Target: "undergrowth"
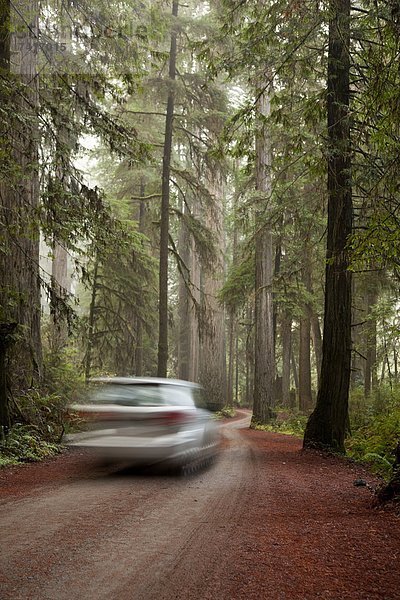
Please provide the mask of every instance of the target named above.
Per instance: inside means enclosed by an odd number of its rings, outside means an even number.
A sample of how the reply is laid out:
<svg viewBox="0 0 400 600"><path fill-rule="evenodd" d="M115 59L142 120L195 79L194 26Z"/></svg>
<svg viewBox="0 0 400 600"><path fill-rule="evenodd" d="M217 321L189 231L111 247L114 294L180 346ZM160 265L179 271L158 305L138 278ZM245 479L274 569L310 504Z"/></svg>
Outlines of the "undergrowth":
<svg viewBox="0 0 400 600"><path fill-rule="evenodd" d="M308 417L288 409L275 409L275 417L269 424L253 424L254 429L279 433L301 437L304 433L304 432Z"/></svg>
<svg viewBox="0 0 400 600"><path fill-rule="evenodd" d="M352 391L350 398L350 409L351 433L346 442L346 450L348 455L355 460L367 464L373 472L382 476L386 479L390 478L393 471L394 451L400 439L400 387L381 386L369 399L363 399L363 391L358 389Z"/></svg>
<svg viewBox="0 0 400 600"><path fill-rule="evenodd" d="M346 453L352 459L368 466L372 472L388 479L393 474L394 451L400 440L400 386L381 385L378 390L367 399L364 398L364 392L362 388L357 388L351 391L349 407L351 430L346 440ZM276 416L269 424L261 424L253 423L254 429L303 437L308 417L292 410L280 407L275 410Z"/></svg>
<svg viewBox="0 0 400 600"><path fill-rule="evenodd" d="M217 419L226 418L232 418L236 416L236 410L231 406L224 406L221 410L216 412L214 414Z"/></svg>
<svg viewBox="0 0 400 600"><path fill-rule="evenodd" d="M75 366L66 353L61 354L49 353L44 359L44 376L42 385L37 388L32 388L13 396L10 402L10 409L12 424L11 428L0 442L0 467L25 462L38 461L53 455L60 451L62 435L70 427L66 409L69 404L78 400L84 389L83 379L79 375Z"/></svg>
<svg viewBox="0 0 400 600"><path fill-rule="evenodd" d="M37 426L29 425L15 424L6 437L0 444L0 466L14 465L20 462L35 462L54 455L59 452L59 445L43 439L43 434Z"/></svg>

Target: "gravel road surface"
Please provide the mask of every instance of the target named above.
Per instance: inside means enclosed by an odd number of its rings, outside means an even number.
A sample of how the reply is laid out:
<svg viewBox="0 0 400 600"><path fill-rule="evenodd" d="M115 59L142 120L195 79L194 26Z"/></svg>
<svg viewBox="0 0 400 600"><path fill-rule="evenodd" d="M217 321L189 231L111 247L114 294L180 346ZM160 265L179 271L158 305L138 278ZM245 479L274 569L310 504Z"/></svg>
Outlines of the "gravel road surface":
<svg viewBox="0 0 400 600"><path fill-rule="evenodd" d="M249 415L223 425L224 443L219 458L211 468L183 478L154 471L137 472L127 469L100 468L88 455L70 454L41 465L32 465L1 474L0 480L3 496L0 506L1 532L0 587L2 600L96 600L105 599L126 600L192 600L276 599L391 600L400 599L400 520L395 514L375 510L371 507L373 479L363 488L355 488L353 481L364 474L340 460L300 451L300 441L289 437L248 430Z"/></svg>

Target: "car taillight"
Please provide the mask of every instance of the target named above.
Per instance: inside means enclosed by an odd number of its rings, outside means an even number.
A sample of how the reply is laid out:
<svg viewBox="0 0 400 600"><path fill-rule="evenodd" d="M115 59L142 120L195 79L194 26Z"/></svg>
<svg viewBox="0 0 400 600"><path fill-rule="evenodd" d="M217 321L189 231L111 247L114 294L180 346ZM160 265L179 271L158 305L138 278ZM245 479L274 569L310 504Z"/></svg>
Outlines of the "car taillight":
<svg viewBox="0 0 400 600"><path fill-rule="evenodd" d="M180 425L189 422L192 416L187 413L179 411L169 411L160 415L162 419L162 423L168 425Z"/></svg>

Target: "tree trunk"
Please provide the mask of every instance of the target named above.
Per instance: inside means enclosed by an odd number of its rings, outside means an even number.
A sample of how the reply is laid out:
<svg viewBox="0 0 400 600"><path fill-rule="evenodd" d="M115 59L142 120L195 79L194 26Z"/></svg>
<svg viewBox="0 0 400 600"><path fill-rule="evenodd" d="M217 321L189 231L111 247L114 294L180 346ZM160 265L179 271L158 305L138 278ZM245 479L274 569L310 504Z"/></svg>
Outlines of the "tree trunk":
<svg viewBox="0 0 400 600"><path fill-rule="evenodd" d="M64 247L54 240L53 247L51 287L52 289L51 306L52 318L52 350L57 353L65 346L68 335L67 321L63 312L59 306L59 302L67 302L68 295L70 291L68 277L68 254Z"/></svg>
<svg viewBox="0 0 400 600"><path fill-rule="evenodd" d="M298 395L299 391L299 383L298 370L294 351L293 347L293 343L291 346L291 364L293 375L293 376L295 387L296 394Z"/></svg>
<svg viewBox="0 0 400 600"><path fill-rule="evenodd" d="M291 337L292 319L288 314L284 312L281 319L281 334L282 356L282 396L283 406L288 407L290 406L290 366L291 344Z"/></svg>
<svg viewBox="0 0 400 600"><path fill-rule="evenodd" d="M201 269L199 260L196 252L194 242L192 238L191 243L191 271L192 291L193 299L190 306L189 323L190 355L188 380L196 382L199 381L200 375L200 370L199 366L200 362L200 347L199 330L198 309L196 309L195 302L198 308L201 302L201 294L200 290L201 286Z"/></svg>
<svg viewBox="0 0 400 600"><path fill-rule="evenodd" d="M300 320L299 341L299 407L301 411L306 412L310 410L313 405L311 383L311 360L310 356L311 350L311 304L307 298L303 308L303 314ZM312 295L311 253L310 245L309 232L305 232L304 243L302 255L302 279L305 289L309 295Z"/></svg>
<svg viewBox="0 0 400 600"><path fill-rule="evenodd" d="M157 371L159 377L166 377L167 373L168 351L168 265L169 243L169 210L170 188L170 173L172 149L173 127L173 120L175 92L177 45L176 19L179 5L178 0L173 0L172 11L172 21L171 42L169 60L169 88L167 104L164 145L162 177L162 192L160 226L160 249L159 272L159 329L158 352L158 366Z"/></svg>
<svg viewBox="0 0 400 600"><path fill-rule="evenodd" d="M53 235L52 255L51 300L52 324L51 340L53 352L58 353L64 348L68 338L68 322L64 307L67 302L70 293L71 283L68 277L68 253L62 242ZM57 182L57 189L61 191L61 198L57 199L60 204L66 202L65 197L68 193L70 188L70 180L65 171L65 165L71 158L71 150L77 142L77 135L73 133L73 129L69 123L66 127L65 117L60 119L56 113L53 118L55 124L56 146L54 159L55 169L55 178ZM67 52L71 52L72 40L71 22L65 7L62 3L57 8L62 22L57 41ZM74 116L70 113L69 118L74 122ZM63 100L60 93L59 102Z"/></svg>
<svg viewBox="0 0 400 600"><path fill-rule="evenodd" d="M1 4L0 57L3 79L7 80L12 70L11 86L20 86L20 90L12 99L13 104L8 123L3 123L1 134L2 149L10 163L10 172L15 173L13 181L3 180L0 186L1 220L4 227L2 252L0 262L0 277L1 283L0 304L3 308L2 321L6 323L16 322L19 326L16 332L17 340L9 354L13 386L18 389L25 389L39 382L42 374L42 351L40 325L41 317L39 263L39 228L37 218L39 199L38 148L39 133L37 116L38 106L37 50L38 28L38 2L19 1L13 14L11 26L19 35L9 35L10 23L7 27L10 5L6 2ZM4 106L10 108L11 97L4 97Z"/></svg>
<svg viewBox="0 0 400 600"><path fill-rule="evenodd" d="M310 348L311 343L310 328L310 321L308 316L303 316L300 320L299 349L299 409L303 412L309 411L312 407L311 373Z"/></svg>
<svg viewBox="0 0 400 600"><path fill-rule="evenodd" d="M366 399L371 393L371 391L376 390L377 384L377 326L376 319L373 314L373 309L377 301L377 292L373 284L372 284L367 293L366 299L367 311L367 321L365 324L364 329L366 352L366 357L364 373L364 392Z"/></svg>
<svg viewBox="0 0 400 600"><path fill-rule="evenodd" d="M217 242L217 257L213 265L202 265L202 293L203 321L200 334L200 382L204 387L207 406L211 410L220 410L226 403L226 354L225 331L225 317L224 310L219 301L218 294L224 280L224 271L223 258L224 250L223 227L223 180L220 172L208 173L208 186L215 199L215 204L208 212L206 216L206 226L212 231Z"/></svg>
<svg viewBox="0 0 400 600"><path fill-rule="evenodd" d="M234 341L235 315L233 310L230 310L229 313L228 326L229 324L228 337L228 367L227 390L227 405L232 406L233 404L233 384L234 362L234 349L235 345Z"/></svg>
<svg viewBox="0 0 400 600"><path fill-rule="evenodd" d="M9 74L10 68L10 10L11 4L10 0L1 0L0 3L0 68L6 75ZM2 136L4 133L2 131Z"/></svg>
<svg viewBox="0 0 400 600"><path fill-rule="evenodd" d="M328 133L329 141L328 164L328 216L326 282L323 348L321 379L316 408L308 420L304 438L304 446L327 448L344 453L344 442L348 419L348 398L351 362L351 273L348 269L348 240L352 230L351 150L350 143L349 110L350 26L350 0L331 0L330 5L328 64Z"/></svg>
<svg viewBox="0 0 400 600"><path fill-rule="evenodd" d="M252 423L268 423L273 416L275 376L274 325L273 290L273 282L275 255L273 245L272 233L265 222L266 212L265 207L270 200L271 188L271 148L264 120L270 115L270 98L265 91L258 100L259 121L259 130L256 140L256 188L260 196L258 208L256 213L255 234L255 353L254 376L254 394Z"/></svg>
<svg viewBox="0 0 400 600"><path fill-rule="evenodd" d="M143 376L144 349L143 346L144 342L143 327L143 323L141 318L137 315L136 320L136 337L135 354L134 371L136 376ZM140 200L139 205L138 224L140 233L145 233L146 205L144 200ZM142 178L140 184L140 197L143 198L146 190L144 178Z"/></svg>
<svg viewBox="0 0 400 600"><path fill-rule="evenodd" d="M17 325L16 323L2 323L0 326L0 439L4 438L10 426L10 418L8 400L8 380L7 357L7 350L13 342L12 335Z"/></svg>
<svg viewBox="0 0 400 600"><path fill-rule="evenodd" d="M227 395L227 404L233 407L234 385L235 382L235 394L236 400L238 395L237 382L238 378L237 351L237 344L238 340L237 331L237 316L235 307L231 307L229 310L229 353L228 372ZM233 225L234 229L233 233L232 260L235 265L237 258L238 233L237 231L237 197L235 193L233 200ZM236 364L235 377L234 374L234 370Z"/></svg>
<svg viewBox="0 0 400 600"><path fill-rule="evenodd" d="M180 233L178 246L180 258L182 262L181 267L182 272L179 276L179 308L178 359L178 378L189 381L190 359L190 333L191 321L190 317L191 309L191 300L189 296L188 286L191 277L190 264L191 257L190 246L190 237L189 232L184 220L181 220Z"/></svg>
<svg viewBox="0 0 400 600"><path fill-rule="evenodd" d="M92 351L94 343L95 327L96 298L97 293L98 277L98 260L96 256L94 266L91 299L89 310L89 314L87 347L85 361L85 378L86 382L89 380L91 372L92 364Z"/></svg>
<svg viewBox="0 0 400 600"><path fill-rule="evenodd" d="M246 309L246 390L245 403L248 408L252 407L254 395L254 338L253 331L254 327L253 320L253 308L249 302Z"/></svg>
<svg viewBox="0 0 400 600"><path fill-rule="evenodd" d="M317 374L317 382L319 388L320 380L321 369L322 359L322 338L320 326L319 318L312 308L310 308L310 312L311 334L316 364Z"/></svg>

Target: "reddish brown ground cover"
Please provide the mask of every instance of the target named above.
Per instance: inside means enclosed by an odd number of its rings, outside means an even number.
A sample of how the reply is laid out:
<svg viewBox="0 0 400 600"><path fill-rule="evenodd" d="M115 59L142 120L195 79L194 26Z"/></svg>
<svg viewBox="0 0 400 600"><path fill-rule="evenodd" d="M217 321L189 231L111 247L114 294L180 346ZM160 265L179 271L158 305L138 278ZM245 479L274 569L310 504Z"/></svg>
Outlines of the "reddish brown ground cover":
<svg viewBox="0 0 400 600"><path fill-rule="evenodd" d="M3 598L99 598L145 600L155 599L208 600L271 599L400 600L400 519L395 511L375 507L373 490L380 482L358 466L342 459L301 449L301 441L288 436L247 430L227 429L221 457L212 469L181 481L156 477L111 480L87 453L67 453L44 463L6 469L0 472L0 487L3 513L29 511L29 501L39 499L41 512L47 497L62 500L65 511L59 513L50 504L47 509L53 521L46 532L48 547L37 550L40 539L40 524L28 529L37 540L22 539L15 558L3 561L5 565L16 565L25 578L22 584L15 573L3 573L6 593ZM138 563L138 555L131 564L127 551L133 531L139 540L142 531L152 543L143 549L143 565L149 564L149 571L130 579L127 569ZM114 569L115 560L104 563L111 550L125 561L124 568L117 570L120 581L118 592L111 576L95 587L85 581L86 573L93 573L93 578L100 578L103 569ZM57 551L63 557L65 586L56 592L58 575L55 570ZM80 507L71 504L65 492L70 486L86 500ZM75 520L69 525L66 519L62 524L62 546L57 521L69 516ZM99 493L88 492L91 479L95 480ZM357 488L353 482L362 477L367 486ZM76 519L81 519L86 527L77 529ZM180 507L175 519L170 507ZM80 493L79 481L86 482ZM185 532L178 524L185 521ZM40 513L44 523L47 515ZM156 520L163 515L164 522ZM158 575L154 576L155 563Z"/></svg>

